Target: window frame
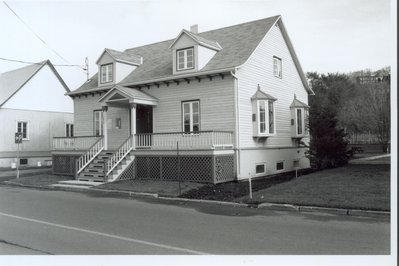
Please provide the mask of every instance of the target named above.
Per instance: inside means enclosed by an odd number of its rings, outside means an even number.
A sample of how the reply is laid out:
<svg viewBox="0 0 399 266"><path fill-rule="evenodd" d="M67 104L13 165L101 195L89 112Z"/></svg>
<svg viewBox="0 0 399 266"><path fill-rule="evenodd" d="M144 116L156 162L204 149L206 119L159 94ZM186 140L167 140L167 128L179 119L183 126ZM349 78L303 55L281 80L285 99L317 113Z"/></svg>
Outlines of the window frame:
<svg viewBox="0 0 399 266"><path fill-rule="evenodd" d="M22 133L23 138L21 139L26 141L29 140L29 121L23 120L17 120L16 123L16 127L15 132L17 133L19 133L23 132ZM25 136L24 138L23 127L21 127L21 132L19 131L19 127L18 124L21 123L27 125L25 126L26 128Z"/></svg>
<svg viewBox="0 0 399 266"><path fill-rule="evenodd" d="M201 130L201 113L200 100L189 100L187 101L182 101L181 104L181 108L182 126L182 130L183 134L198 134ZM184 106L187 104L189 105L189 123L190 131L186 131L185 128L185 120L184 120L186 112L185 114ZM194 123L193 118L194 117L193 106L194 102L198 104L198 122L196 123ZM197 124L198 124L198 131L194 131L194 125Z"/></svg>
<svg viewBox="0 0 399 266"><path fill-rule="evenodd" d="M266 99L258 99L257 102L256 106L257 110L256 109L258 119L257 120L257 124L258 134L261 136L271 136L276 134L276 117L274 100ZM262 102L265 106L265 110L264 121L261 121L261 115L260 108ZM270 106L271 104L273 109L272 111L273 119L272 123L273 127L273 131L271 133L270 128ZM261 123L265 123L265 130L263 133L261 130Z"/></svg>
<svg viewBox="0 0 399 266"><path fill-rule="evenodd" d="M308 122L309 120L309 108L301 107L295 107L294 110L295 130L295 135L300 136L308 136L309 134ZM301 116L299 120L298 113L300 110ZM301 129L301 133L299 133L299 129Z"/></svg>
<svg viewBox="0 0 399 266"><path fill-rule="evenodd" d="M100 80L101 84L104 84L113 82L114 76L114 70L113 63L109 63L100 66ZM105 69L106 70L105 79L103 79L103 75Z"/></svg>
<svg viewBox="0 0 399 266"><path fill-rule="evenodd" d="M193 69L195 68L194 48L195 47L190 47L188 48L180 49L176 50L176 71L183 71ZM192 52L192 66L190 67L186 66L188 65L187 57L188 59L187 53L190 49ZM179 53L182 52L183 52L183 68L180 68L179 65Z"/></svg>
<svg viewBox="0 0 399 266"><path fill-rule="evenodd" d="M273 73L274 77L276 77L282 79L282 59L276 56L273 56Z"/></svg>
<svg viewBox="0 0 399 266"><path fill-rule="evenodd" d="M68 137L74 137L74 124L72 123L66 123L65 126L65 136Z"/></svg>
<svg viewBox="0 0 399 266"><path fill-rule="evenodd" d="M276 161L276 171L283 171L285 168L284 160L280 161ZM282 169L278 169L278 164L279 164L282 163Z"/></svg>
<svg viewBox="0 0 399 266"><path fill-rule="evenodd" d="M104 122L103 110L101 109L99 110L93 110L93 135L99 137L104 136L104 126L105 120ZM97 111L99 114L99 133L97 136L96 127L96 115Z"/></svg>
<svg viewBox="0 0 399 266"><path fill-rule="evenodd" d="M255 175L262 175L266 174L266 163L264 162L260 163L256 163L255 166ZM258 174L257 169L258 166L263 166L264 170L263 168L263 172L259 172Z"/></svg>

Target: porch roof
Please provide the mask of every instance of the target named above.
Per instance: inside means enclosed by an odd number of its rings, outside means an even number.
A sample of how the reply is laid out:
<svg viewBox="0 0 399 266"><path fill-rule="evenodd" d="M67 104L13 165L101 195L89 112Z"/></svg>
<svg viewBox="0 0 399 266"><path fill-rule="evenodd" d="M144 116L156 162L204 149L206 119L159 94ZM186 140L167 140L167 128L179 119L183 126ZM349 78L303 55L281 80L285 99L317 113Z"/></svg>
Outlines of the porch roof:
<svg viewBox="0 0 399 266"><path fill-rule="evenodd" d="M120 85L115 85L102 97L99 100L100 103L105 103L115 101L121 101L128 100L130 104L131 103L137 103L149 105L157 105L157 104L159 100L156 98L138 89L134 88L125 87Z"/></svg>

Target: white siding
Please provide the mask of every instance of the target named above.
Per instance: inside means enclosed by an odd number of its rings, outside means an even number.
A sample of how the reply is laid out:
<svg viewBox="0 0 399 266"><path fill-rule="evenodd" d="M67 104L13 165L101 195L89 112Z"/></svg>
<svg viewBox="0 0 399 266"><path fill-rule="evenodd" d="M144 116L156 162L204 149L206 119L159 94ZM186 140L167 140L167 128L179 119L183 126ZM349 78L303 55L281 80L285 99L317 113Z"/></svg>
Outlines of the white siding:
<svg viewBox="0 0 399 266"><path fill-rule="evenodd" d="M289 147L294 145L291 136L291 127L290 122L291 116L289 107L294 98L295 93L298 100L308 103L308 95L301 81L299 74L280 30L278 27L273 26L264 39L260 44L245 65L237 71L239 82L238 96L239 102L240 148L267 147L267 148L278 147ZM261 85L261 90L278 99L275 101L276 121L276 135L256 141L253 137L252 124L252 111L251 98L257 89L257 84ZM282 59L282 79L273 76L273 55Z"/></svg>
<svg viewBox="0 0 399 266"><path fill-rule="evenodd" d="M48 65L46 65L34 76L10 99L1 108L17 109L37 111L45 111L58 112L73 113L73 102L71 98L64 95L67 92Z"/></svg>
<svg viewBox="0 0 399 266"><path fill-rule="evenodd" d="M124 79L124 78L134 70L138 67L132 65L116 62L115 65L115 82L117 83Z"/></svg>
<svg viewBox="0 0 399 266"><path fill-rule="evenodd" d="M198 46L198 70L201 70L212 58L216 53L216 51L211 49L200 46Z"/></svg>
<svg viewBox="0 0 399 266"><path fill-rule="evenodd" d="M189 85L186 81L179 82L181 84L170 83L170 86L163 85L158 88L152 85L151 88L142 90L159 99L158 105L153 107L153 128L154 132L182 132L182 118L181 101L200 100L200 126L202 131L209 130L219 130L234 131L234 104L233 95L234 81L231 76L227 76L223 79L215 76L211 82L208 78L204 78L199 82L196 80L191 80Z"/></svg>
<svg viewBox="0 0 399 266"><path fill-rule="evenodd" d="M12 157L16 156L17 146L14 140L16 129L16 125L17 121L24 121L28 122L28 134L29 140L24 141L20 146L20 151L21 157L42 156L49 156L52 149L52 138L54 137L65 136L65 123L73 123L73 114L58 112L30 111L0 108L0 158L5 157ZM9 161L4 161L7 165L0 165L0 167L10 167Z"/></svg>
<svg viewBox="0 0 399 266"><path fill-rule="evenodd" d="M94 136L94 128L93 111L103 109L98 101L100 98L99 94L95 94L94 96L90 95L84 96L78 96L74 98L74 103L75 113L74 118L75 124L74 128L75 132L75 136Z"/></svg>

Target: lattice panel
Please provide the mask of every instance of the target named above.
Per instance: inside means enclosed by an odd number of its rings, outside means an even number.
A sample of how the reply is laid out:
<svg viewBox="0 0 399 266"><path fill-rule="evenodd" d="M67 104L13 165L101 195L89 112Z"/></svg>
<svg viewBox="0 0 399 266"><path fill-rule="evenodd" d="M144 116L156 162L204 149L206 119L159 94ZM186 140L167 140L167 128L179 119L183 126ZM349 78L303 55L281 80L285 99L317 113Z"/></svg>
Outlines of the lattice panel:
<svg viewBox="0 0 399 266"><path fill-rule="evenodd" d="M177 157L162 157L162 178L165 180L177 180L178 175L177 166Z"/></svg>
<svg viewBox="0 0 399 266"><path fill-rule="evenodd" d="M234 156L215 156L215 162L214 167L215 175L214 173L215 179L215 183L230 181L234 180Z"/></svg>
<svg viewBox="0 0 399 266"><path fill-rule="evenodd" d="M212 156L195 156L191 157L181 157L180 167L181 179L184 180L198 182L212 182Z"/></svg>
<svg viewBox="0 0 399 266"><path fill-rule="evenodd" d="M64 155L53 155L52 157L52 161L53 173L55 174L70 175L74 176L75 174L75 160L78 159L78 156Z"/></svg>
<svg viewBox="0 0 399 266"><path fill-rule="evenodd" d="M146 178L150 177L148 175L147 158L148 157L142 157L136 156L136 177L139 178Z"/></svg>
<svg viewBox="0 0 399 266"><path fill-rule="evenodd" d="M136 177L135 173L136 161L136 157L133 162L128 166L126 168L119 177L118 181L119 180L124 180L135 179Z"/></svg>
<svg viewBox="0 0 399 266"><path fill-rule="evenodd" d="M148 176L149 174L148 178L153 179L160 179L161 175L161 164L160 166L161 158L159 157L148 157L147 160Z"/></svg>

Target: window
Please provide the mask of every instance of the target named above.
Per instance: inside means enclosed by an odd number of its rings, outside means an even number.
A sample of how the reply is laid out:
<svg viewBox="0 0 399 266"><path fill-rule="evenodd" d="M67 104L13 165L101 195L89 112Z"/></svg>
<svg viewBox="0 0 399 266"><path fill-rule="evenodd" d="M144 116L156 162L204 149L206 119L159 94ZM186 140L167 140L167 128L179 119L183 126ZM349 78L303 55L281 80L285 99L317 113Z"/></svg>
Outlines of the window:
<svg viewBox="0 0 399 266"><path fill-rule="evenodd" d="M187 133L194 132L199 132L200 130L200 110L199 101L191 101L189 102L184 102L182 103L183 127L183 132Z"/></svg>
<svg viewBox="0 0 399 266"><path fill-rule="evenodd" d="M273 57L273 72L275 77L282 78L282 63L281 59L277 57Z"/></svg>
<svg viewBox="0 0 399 266"><path fill-rule="evenodd" d="M296 135L308 135L309 133L309 125L308 127L309 119L309 112L308 108L295 108L295 115L296 113L295 120L295 129Z"/></svg>
<svg viewBox="0 0 399 266"><path fill-rule="evenodd" d="M22 136L23 140L27 140L29 139L28 130L28 122L24 121L17 121L17 125L16 132L18 133L22 133Z"/></svg>
<svg viewBox="0 0 399 266"><path fill-rule="evenodd" d="M74 136L74 132L73 129L74 131L73 126L73 124L66 124L66 137L72 137Z"/></svg>
<svg viewBox="0 0 399 266"><path fill-rule="evenodd" d="M270 134L274 134L275 132L275 119L274 102L271 100L258 100L258 124L259 134L264 135Z"/></svg>
<svg viewBox="0 0 399 266"><path fill-rule="evenodd" d="M27 165L28 163L28 159L26 158L22 159L21 157L20 161L20 165Z"/></svg>
<svg viewBox="0 0 399 266"><path fill-rule="evenodd" d="M281 162L277 162L276 165L276 170L283 170L284 168L284 163L282 160Z"/></svg>
<svg viewBox="0 0 399 266"><path fill-rule="evenodd" d="M94 132L95 136L102 136L103 134L104 121L103 116L103 111L101 110L96 110L98 111L94 111Z"/></svg>
<svg viewBox="0 0 399 266"><path fill-rule="evenodd" d="M265 164L263 163L259 163L261 164L256 164L256 174L264 174L265 172Z"/></svg>
<svg viewBox="0 0 399 266"><path fill-rule="evenodd" d="M189 48L187 49L181 50L177 50L176 53L177 53L176 60L177 69L178 71L180 70L193 69L194 67L194 50L193 48Z"/></svg>
<svg viewBox="0 0 399 266"><path fill-rule="evenodd" d="M105 65L102 65L101 68L101 83L105 83L112 82L113 80L113 64L109 64Z"/></svg>

